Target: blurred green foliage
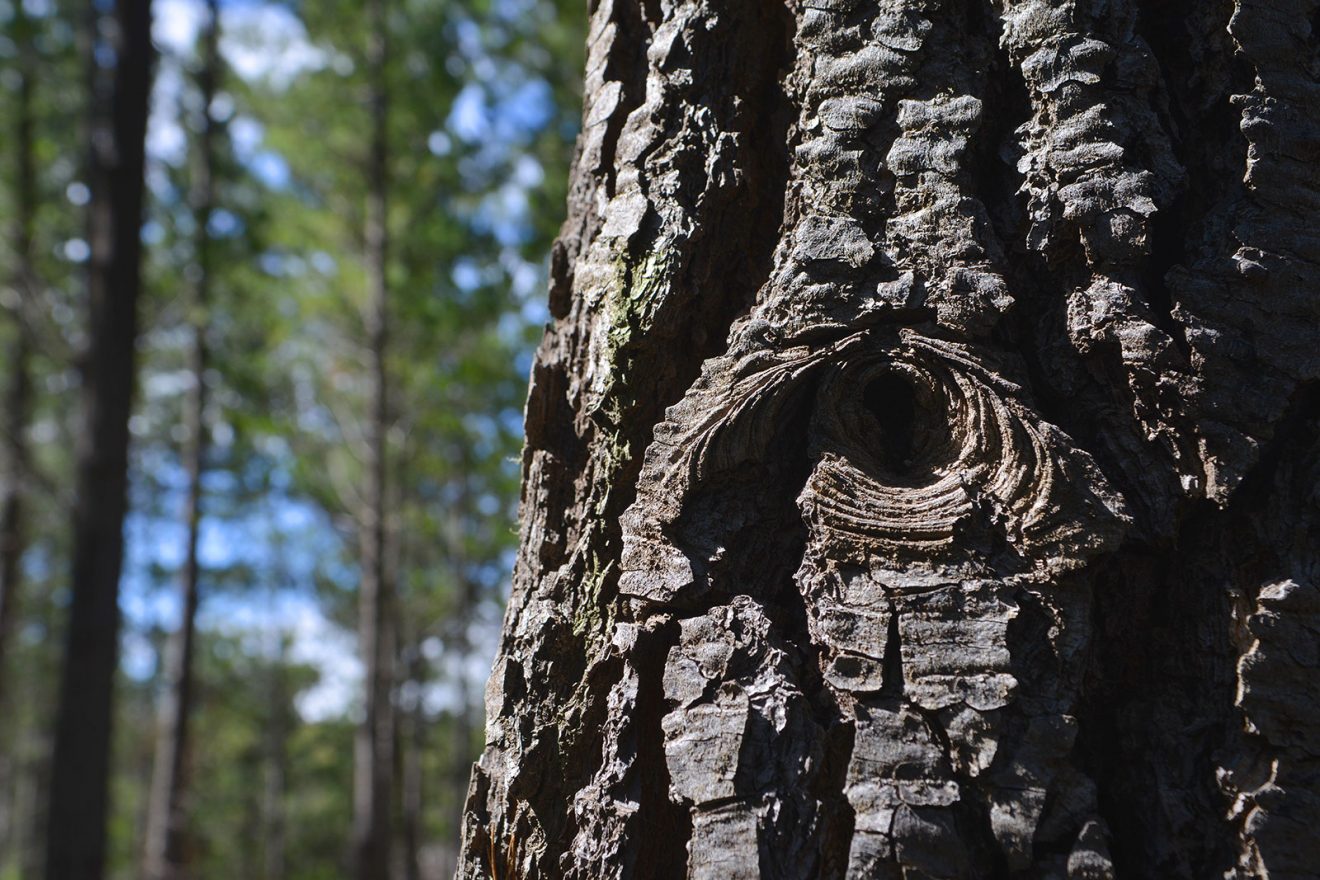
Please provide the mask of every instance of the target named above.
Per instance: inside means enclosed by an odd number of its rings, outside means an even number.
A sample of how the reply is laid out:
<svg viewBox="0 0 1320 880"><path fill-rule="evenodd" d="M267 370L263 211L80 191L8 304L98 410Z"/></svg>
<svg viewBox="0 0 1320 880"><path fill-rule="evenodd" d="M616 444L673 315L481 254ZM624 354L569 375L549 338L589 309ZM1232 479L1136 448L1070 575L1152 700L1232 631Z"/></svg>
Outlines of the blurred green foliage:
<svg viewBox="0 0 1320 880"><path fill-rule="evenodd" d="M359 2L234 0L221 3L223 75L213 114L220 122L216 208L207 227L216 256L212 308L205 317L211 353L206 420L213 441L207 463L197 705L187 763L190 877L306 880L345 877L356 700L351 665L364 390L362 226L366 200L365 14ZM392 0L389 15L390 439L391 522L400 637L397 694L402 759L421 780L422 876L440 876L452 857L468 765L480 748L482 663L492 650L516 542L517 458L529 355L544 319L544 265L563 210L568 165L578 124L585 8L562 0ZM29 538L14 649L1 670L10 692L0 712L0 880L38 876L42 801L68 573L68 515L82 313L86 62L81 53L89 9L70 0L0 0L0 143L15 128L17 64L24 46L39 60L34 100L38 307L22 332L0 277L0 353L17 332L36 334L36 408L30 425ZM111 848L113 877L137 877L160 690L160 650L178 615L172 596L182 554L181 402L186 383L186 286L196 266L188 195L198 120L196 34L203 6L192 0L155 0L159 57L149 144L147 256L123 601L126 625L117 700ZM14 218L14 164L5 157L0 173L0 223ZM13 263L8 229L0 242L0 267Z"/></svg>

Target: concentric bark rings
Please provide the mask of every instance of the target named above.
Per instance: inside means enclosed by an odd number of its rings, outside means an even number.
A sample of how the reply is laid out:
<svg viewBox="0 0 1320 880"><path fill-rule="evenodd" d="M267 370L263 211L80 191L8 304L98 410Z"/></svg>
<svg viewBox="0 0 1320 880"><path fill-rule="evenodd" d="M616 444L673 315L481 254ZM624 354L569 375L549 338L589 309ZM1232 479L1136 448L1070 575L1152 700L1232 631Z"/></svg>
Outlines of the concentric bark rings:
<svg viewBox="0 0 1320 880"><path fill-rule="evenodd" d="M1020 389L1002 378L969 347L902 330L893 347L869 346L833 367L820 386L811 429L815 469L799 501L812 530L830 533L839 550L891 557L895 561L943 561L966 555L973 545L953 539L978 517L1019 553L1055 566L1074 567L1118 535L1123 509L1088 456L1063 442L1061 431L1039 418L1022 400Z"/></svg>

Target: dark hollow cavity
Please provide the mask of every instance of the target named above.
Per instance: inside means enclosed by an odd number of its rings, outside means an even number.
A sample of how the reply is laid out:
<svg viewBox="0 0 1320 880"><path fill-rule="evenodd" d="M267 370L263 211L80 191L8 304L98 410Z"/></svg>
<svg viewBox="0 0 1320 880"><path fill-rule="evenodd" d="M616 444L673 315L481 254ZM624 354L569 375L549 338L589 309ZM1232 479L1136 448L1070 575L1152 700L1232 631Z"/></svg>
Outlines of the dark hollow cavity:
<svg viewBox="0 0 1320 880"><path fill-rule="evenodd" d="M865 388L863 394L864 405L875 419L879 428L879 435L876 447L879 463L887 469L897 473L905 472L911 465L914 451L915 423L917 405L916 394L911 384L898 374L889 373L872 380Z"/></svg>

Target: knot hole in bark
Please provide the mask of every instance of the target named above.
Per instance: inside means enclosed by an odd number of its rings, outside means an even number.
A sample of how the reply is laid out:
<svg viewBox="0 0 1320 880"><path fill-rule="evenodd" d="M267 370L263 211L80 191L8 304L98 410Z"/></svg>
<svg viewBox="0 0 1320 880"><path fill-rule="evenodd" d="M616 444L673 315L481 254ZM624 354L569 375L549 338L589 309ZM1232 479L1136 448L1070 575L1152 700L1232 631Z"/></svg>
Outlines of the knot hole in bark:
<svg viewBox="0 0 1320 880"><path fill-rule="evenodd" d="M893 373L886 373L868 383L863 391L863 403L875 420L879 429L877 451L879 462L887 469L901 474L911 465L914 437L914 422L916 414L916 394L911 384L903 378Z"/></svg>
<svg viewBox="0 0 1320 880"><path fill-rule="evenodd" d="M884 472L895 477L910 478L929 472L933 457L948 441L948 427L938 395L933 389L914 383L913 378L902 371L889 369L875 375L867 381L862 391L862 404L872 423L867 444L878 467Z"/></svg>

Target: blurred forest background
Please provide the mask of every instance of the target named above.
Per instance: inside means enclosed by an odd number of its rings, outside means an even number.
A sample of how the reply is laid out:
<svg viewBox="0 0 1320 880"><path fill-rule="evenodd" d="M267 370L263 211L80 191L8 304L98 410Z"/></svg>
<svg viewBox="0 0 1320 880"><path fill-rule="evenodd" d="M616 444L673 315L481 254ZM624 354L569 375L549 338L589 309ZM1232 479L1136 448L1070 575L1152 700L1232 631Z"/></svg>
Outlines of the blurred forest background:
<svg viewBox="0 0 1320 880"><path fill-rule="evenodd" d="M532 347L544 321L545 256L562 215L569 158L579 123L584 7L578 0L157 0L150 4L152 44L132 407L109 767L105 876L288 879L356 877L440 878L451 872L469 766L481 747L481 700L514 553L521 412ZM87 453L86 385L113 378L81 369L96 329L97 219L125 172L98 166L98 145L125 107L125 68L142 61L124 31L125 9L146 10L146 0L0 0L0 792L0 880L60 876L46 862L94 831L97 784L74 759L65 772L57 755L62 676L85 640L68 635L77 572L74 522L80 499L78 457ZM50 817L63 783L82 818ZM91 686L76 677L63 699L90 706L75 690Z"/></svg>

